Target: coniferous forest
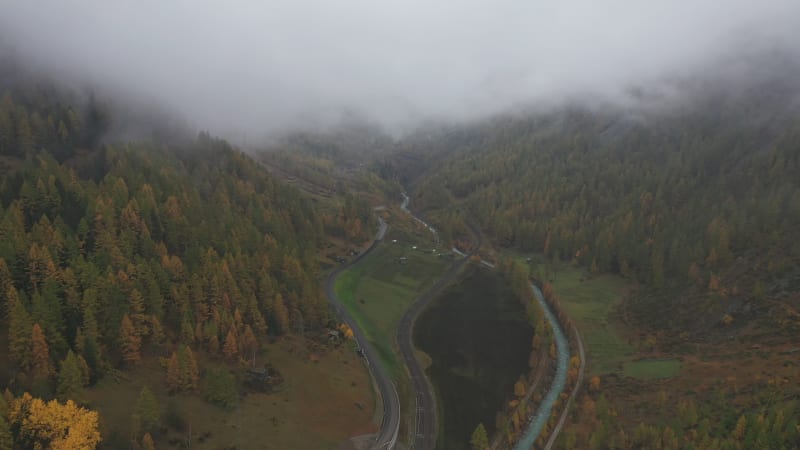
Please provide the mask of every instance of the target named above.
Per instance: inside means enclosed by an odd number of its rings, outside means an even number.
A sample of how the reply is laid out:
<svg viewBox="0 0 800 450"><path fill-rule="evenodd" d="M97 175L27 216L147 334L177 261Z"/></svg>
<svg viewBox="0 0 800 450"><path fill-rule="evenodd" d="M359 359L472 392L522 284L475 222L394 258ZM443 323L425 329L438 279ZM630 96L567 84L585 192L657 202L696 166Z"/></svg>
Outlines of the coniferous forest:
<svg viewBox="0 0 800 450"><path fill-rule="evenodd" d="M315 335L332 349L353 338L355 332L331 311L321 287L322 272L360 253L373 236L379 217L402 231L392 243L433 255L414 240L430 234L397 205L408 191L413 210L435 226L435 246L466 249L476 270L500 269L532 319L536 316L530 282L540 283L562 324L579 330L588 315L628 359L597 362L607 355L587 354L591 379L582 379L577 367L587 364L572 353L569 379L579 395L566 408L562 391L555 410L566 411L566 426L557 443L563 448L674 449L796 448L800 434L797 347L800 323L800 65L770 55L741 76L677 79L666 92L633 89L625 99L567 102L459 122L430 124L400 137L352 124L338 131L287 134L256 159L207 132L192 133L157 114L130 114L105 97L4 68L0 72L0 387L0 448L81 449L120 443L150 450L173 429L187 428L159 398L201 394L207 402L231 411L241 397L242 374L268 341L295 352L291 338ZM103 415L94 410L88 393L106 380L125 380L147 363L158 370L157 393L142 382L129 436L102 444ZM473 448L484 450L490 439L513 444L532 415L526 408L542 398L522 375L494 425L476 424ZM570 276L574 292L598 279L619 287L613 307L558 297L559 281ZM557 347L542 348L536 336L549 334L541 315L536 321L529 365L548 381ZM649 379L628 369L641 362L670 369ZM377 304L387 284L380 284L368 299L353 297L353 305ZM408 258L400 256L382 266L388 279ZM356 382L333 373L330 378L356 389ZM320 355L303 355L303 364L319 363ZM280 378L265 366L259 376ZM396 337L395 328L380 331Z"/></svg>
<svg viewBox="0 0 800 450"><path fill-rule="evenodd" d="M198 389L196 351L228 360L239 355L250 355L266 337L320 330L331 318L319 285L316 253L323 237L324 222L298 190L274 179L254 161L225 142L202 133L196 138L177 137L169 141L118 142L106 138L114 127L114 113L108 108L51 84L15 81L4 84L0 97L0 272L2 315L6 361L0 375L9 388L2 408L12 411L0 429L0 439L22 446L52 441L27 428L19 408L30 411L31 398L13 397L27 391L39 398L83 401L83 390L108 374L137 366L144 356L170 356L164 380L173 392ZM87 447L91 444L97 425L97 417L87 423ZM54 436L67 425L62 423L50 427ZM333 233L345 226L335 223L326 225Z"/></svg>
<svg viewBox="0 0 800 450"><path fill-rule="evenodd" d="M526 115L506 115L470 126L454 127L433 144L413 144L406 151L412 155L416 148L437 155L433 167L417 180L417 203L436 210L444 233L455 236L463 229L458 222L467 215L500 247L541 254L552 261L572 261L594 273L615 273L647 287L654 294L695 287L713 292L715 304L733 297L750 298L755 290L761 300L768 286L795 280L800 248L800 130L796 84L783 77L764 77L751 81L709 87L700 83L688 83L682 99L665 99L660 106L589 108L577 105L554 112ZM771 289L775 296L787 298L793 289ZM724 278L732 271L740 273L734 287ZM647 303L647 309L656 318L659 306Z"/></svg>
<svg viewBox="0 0 800 450"><path fill-rule="evenodd" d="M612 273L628 285L624 301L601 320L604 327L625 330L628 345L634 345L640 357L698 359L702 367L673 380L649 383L617 373L602 373L583 387L559 444L567 448L795 448L797 444L797 403L796 352L800 282L800 113L797 83L787 73L797 73L797 67L776 69L767 57L758 75L736 80L688 80L674 97L648 98L646 92L629 107L578 104L532 114L506 114L404 142L402 153L385 158L397 178L416 184L414 202L427 213L443 235L453 240L465 234L464 220L474 221L498 249L547 261L551 269L530 274L541 281L559 279L559 267L583 271L579 283ZM604 357L588 352L589 365ZM419 177L419 166L430 166Z"/></svg>

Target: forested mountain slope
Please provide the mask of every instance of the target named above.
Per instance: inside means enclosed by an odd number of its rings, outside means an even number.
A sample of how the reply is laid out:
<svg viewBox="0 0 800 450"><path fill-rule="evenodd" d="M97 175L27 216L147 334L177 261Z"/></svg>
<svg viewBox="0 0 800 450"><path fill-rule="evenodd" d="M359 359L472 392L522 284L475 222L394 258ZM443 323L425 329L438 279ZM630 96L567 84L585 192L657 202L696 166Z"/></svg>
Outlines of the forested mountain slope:
<svg viewBox="0 0 800 450"><path fill-rule="evenodd" d="M272 169L276 169L292 179L313 188L316 193L327 196L336 193L348 196L355 192L366 194L398 198L402 189L397 183L391 172L393 166L385 163L385 159L395 147L396 142L380 130L370 126L344 125L340 128L316 132L308 131L291 133L275 139L255 153L257 157ZM359 218L365 225L370 220L371 214ZM353 200L357 202L363 200L357 195Z"/></svg>
<svg viewBox="0 0 800 450"><path fill-rule="evenodd" d="M191 349L212 355L249 355L265 337L318 329L328 324L329 312L317 280L316 252L323 236L323 223L306 197L275 180L253 160L221 141L202 133L197 139L178 139L171 142L107 143L103 140L114 115L91 100L80 104L69 94L47 84L5 80L0 90L0 328L5 334L0 382L18 394L27 389L40 397L81 400L82 385L101 379L110 369L135 367L144 357L168 354L178 348L179 366L166 377L173 390L196 390L198 371ZM64 373L81 366L77 383Z"/></svg>
<svg viewBox="0 0 800 450"><path fill-rule="evenodd" d="M751 277L735 288L720 282L720 277L742 260L759 269L760 291L770 286L770 280L786 279L797 289L800 245L800 113L796 86L774 82L752 83L740 91L733 86L706 88L657 108L644 107L600 109L574 107L550 114L499 117L479 127L462 130L472 137L465 141L457 130L446 138L456 143L451 152L424 176L418 188L419 204L441 207L453 201L467 207L473 220L477 221L499 246L541 253L554 260L574 260L595 272L615 272L657 290L678 286L698 285L724 296L751 294L757 283Z"/></svg>
<svg viewBox="0 0 800 450"><path fill-rule="evenodd" d="M678 82L668 94L639 92L633 101L600 105L576 104L545 112L510 114L405 140L404 151L427 163L406 166L407 156L394 159L394 171L416 186L414 204L424 209L445 238L456 239L463 231L463 220L476 221L497 248L542 255L556 268L570 264L584 269L572 282L577 287L605 272L628 279L624 300L607 313L584 297L568 299L590 325L615 338L597 345L619 345L628 357L644 364L675 363L678 371L650 379L616 366L586 383L559 443L566 448L734 448L797 448L797 365L795 357L800 329L800 139L800 88L797 65L776 69L772 60L766 65L726 77ZM588 365L609 356L592 353L589 341ZM589 299L608 295L604 292L584 292Z"/></svg>

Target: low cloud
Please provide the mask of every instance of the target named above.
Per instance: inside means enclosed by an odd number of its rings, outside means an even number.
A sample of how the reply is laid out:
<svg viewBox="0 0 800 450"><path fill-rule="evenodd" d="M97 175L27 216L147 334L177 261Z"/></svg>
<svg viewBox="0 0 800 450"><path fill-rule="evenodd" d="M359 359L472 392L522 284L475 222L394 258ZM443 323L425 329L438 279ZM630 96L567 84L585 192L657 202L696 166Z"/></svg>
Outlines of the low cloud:
<svg viewBox="0 0 800 450"><path fill-rule="evenodd" d="M545 103L582 95L615 98L634 85L708 69L710 62L734 58L738 51L764 45L798 50L800 43L800 3L796 0L666 0L646 2L629 0L575 0L564 2L532 0L459 1L427 0L232 0L224 2L205 0L9 0L0 5L0 40L30 61L67 80L92 83L178 110L193 126L235 138L255 139L267 133L293 128L329 124L348 117L359 117L397 130L427 119L467 119L530 103Z"/></svg>

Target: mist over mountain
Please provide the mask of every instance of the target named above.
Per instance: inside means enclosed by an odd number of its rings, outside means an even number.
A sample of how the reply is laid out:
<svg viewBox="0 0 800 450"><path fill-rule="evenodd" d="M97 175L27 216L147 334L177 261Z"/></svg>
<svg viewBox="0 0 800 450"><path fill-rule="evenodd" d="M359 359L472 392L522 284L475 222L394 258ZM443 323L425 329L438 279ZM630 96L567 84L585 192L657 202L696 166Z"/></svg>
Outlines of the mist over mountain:
<svg viewBox="0 0 800 450"><path fill-rule="evenodd" d="M60 80L111 90L146 104L160 104L163 109L178 111L191 127L209 130L240 142L255 141L267 134L290 129L317 128L355 121L375 122L397 134L428 120L461 120L478 118L515 108L558 104L566 99L622 100L630 97L634 85L669 90L669 80L717 71L722 75L742 63L743 56L775 49L797 55L800 3L788 0L716 2L711 0L644 3L626 0L584 1L561 3L512 1L486 2L359 1L323 2L318 0L255 2L238 0L224 4L208 1L122 1L110 2L67 0L56 2L6 2L0 8L0 41L5 49Z"/></svg>
<svg viewBox="0 0 800 450"><path fill-rule="evenodd" d="M522 448L706 449L795 448L800 439L800 371L797 363L800 311L800 8L799 0L615 0L531 1L199 0L5 0L0 2L0 325L0 448L62 448L61 438L87 449L180 447L316 449L331 448Z"/></svg>

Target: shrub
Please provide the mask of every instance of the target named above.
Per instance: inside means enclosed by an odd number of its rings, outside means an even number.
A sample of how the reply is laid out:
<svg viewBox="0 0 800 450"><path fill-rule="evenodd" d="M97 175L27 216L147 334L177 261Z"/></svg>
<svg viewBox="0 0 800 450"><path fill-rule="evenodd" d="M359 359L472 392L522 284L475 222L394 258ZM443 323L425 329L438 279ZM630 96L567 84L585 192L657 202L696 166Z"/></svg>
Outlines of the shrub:
<svg viewBox="0 0 800 450"><path fill-rule="evenodd" d="M219 368L217 369L211 369L206 372L204 387L204 397L208 402L227 409L231 409L235 408L238 400L238 391L235 377L225 368Z"/></svg>

